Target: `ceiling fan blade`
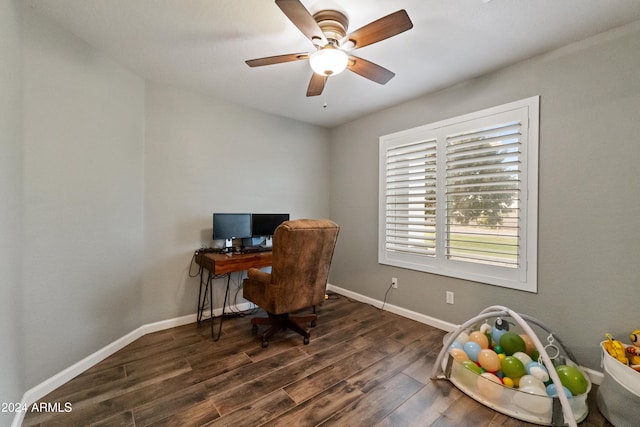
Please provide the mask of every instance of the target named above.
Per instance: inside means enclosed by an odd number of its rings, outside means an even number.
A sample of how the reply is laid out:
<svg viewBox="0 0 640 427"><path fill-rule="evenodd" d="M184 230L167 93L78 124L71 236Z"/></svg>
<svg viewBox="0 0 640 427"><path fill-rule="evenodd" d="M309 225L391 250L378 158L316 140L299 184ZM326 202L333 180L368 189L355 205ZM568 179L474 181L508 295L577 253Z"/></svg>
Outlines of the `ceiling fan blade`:
<svg viewBox="0 0 640 427"><path fill-rule="evenodd" d="M306 96L309 97L313 96L317 96L321 94L325 86L326 80L327 82L328 77L313 73L309 84Z"/></svg>
<svg viewBox="0 0 640 427"><path fill-rule="evenodd" d="M413 28L413 24L406 11L403 9L372 22L344 37L340 44L343 45L348 42L352 42L355 48L360 48L380 41L391 37Z"/></svg>
<svg viewBox="0 0 640 427"><path fill-rule="evenodd" d="M254 59L245 61L250 67L255 67L276 64L290 62L300 60L308 59L309 55L308 53L300 53L296 54L288 54Z"/></svg>
<svg viewBox="0 0 640 427"><path fill-rule="evenodd" d="M379 65L352 55L349 58L348 69L366 78L382 85L386 84L389 80L395 76L395 73Z"/></svg>
<svg viewBox="0 0 640 427"><path fill-rule="evenodd" d="M276 4L289 19L311 42L315 44L314 39L321 42L323 45L327 43L327 40L321 29L313 17L310 13L299 0L275 0Z"/></svg>

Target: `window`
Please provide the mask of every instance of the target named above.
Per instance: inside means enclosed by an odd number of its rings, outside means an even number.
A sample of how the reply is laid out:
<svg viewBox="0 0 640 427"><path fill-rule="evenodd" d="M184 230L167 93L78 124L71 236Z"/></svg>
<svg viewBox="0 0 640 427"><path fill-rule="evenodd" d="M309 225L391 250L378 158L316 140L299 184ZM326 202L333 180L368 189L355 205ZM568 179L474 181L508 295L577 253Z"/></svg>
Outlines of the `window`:
<svg viewBox="0 0 640 427"><path fill-rule="evenodd" d="M533 292L537 292L537 197L539 96L381 137L380 154L379 263Z"/></svg>

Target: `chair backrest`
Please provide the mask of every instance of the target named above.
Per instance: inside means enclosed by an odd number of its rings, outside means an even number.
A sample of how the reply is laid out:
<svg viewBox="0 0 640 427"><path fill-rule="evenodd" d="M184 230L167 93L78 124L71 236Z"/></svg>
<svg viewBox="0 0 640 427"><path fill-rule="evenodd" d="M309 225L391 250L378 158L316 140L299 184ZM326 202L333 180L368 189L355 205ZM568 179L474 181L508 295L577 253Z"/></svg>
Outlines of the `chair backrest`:
<svg viewBox="0 0 640 427"><path fill-rule="evenodd" d="M278 226L273 237L272 272L272 283L280 287L278 306L283 307L289 312L317 305L324 301L329 270L340 227L332 221L325 219L301 219L287 221Z"/></svg>

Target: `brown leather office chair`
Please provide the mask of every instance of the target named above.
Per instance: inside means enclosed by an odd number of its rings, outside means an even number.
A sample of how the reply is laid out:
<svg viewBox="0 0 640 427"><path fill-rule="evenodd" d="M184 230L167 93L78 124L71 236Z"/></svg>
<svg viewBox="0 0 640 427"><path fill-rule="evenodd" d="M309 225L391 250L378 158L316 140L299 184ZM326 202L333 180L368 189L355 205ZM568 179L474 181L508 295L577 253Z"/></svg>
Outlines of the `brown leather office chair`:
<svg viewBox="0 0 640 427"><path fill-rule="evenodd" d="M304 336L304 344L309 344L310 330L303 325L310 321L313 328L317 318L315 307L324 301L329 270L339 230L339 226L332 221L324 219L318 220L302 219L283 222L276 230L273 237L272 272L268 273L257 269L248 269L248 276L243 282L243 296L268 312L269 318L255 318L251 320L253 331L257 333L258 325L268 324L272 327L262 334L262 346L267 348L269 339L275 332L288 328ZM313 314L305 316L290 316L290 313L313 307Z"/></svg>

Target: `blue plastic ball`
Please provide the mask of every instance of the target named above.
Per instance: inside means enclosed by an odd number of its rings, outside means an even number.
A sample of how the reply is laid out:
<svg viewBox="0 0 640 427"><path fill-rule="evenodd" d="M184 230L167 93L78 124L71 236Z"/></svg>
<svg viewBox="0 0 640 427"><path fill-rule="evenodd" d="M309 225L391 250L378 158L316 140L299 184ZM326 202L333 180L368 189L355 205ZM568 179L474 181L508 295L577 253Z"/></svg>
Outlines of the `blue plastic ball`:
<svg viewBox="0 0 640 427"><path fill-rule="evenodd" d="M472 361L477 362L478 360L478 355L482 348L481 347L478 343L472 341L468 341L470 342L465 343L463 347L464 350L467 355Z"/></svg>
<svg viewBox="0 0 640 427"><path fill-rule="evenodd" d="M539 379L544 383L549 381L549 375L547 370L545 366L537 362L529 362L525 367L528 374L533 376Z"/></svg>
<svg viewBox="0 0 640 427"><path fill-rule="evenodd" d="M556 385L552 383L546 386L546 391L548 396L553 397L558 396L558 391ZM571 392L567 387L563 386L562 387L567 397L567 398L571 398L573 396Z"/></svg>

